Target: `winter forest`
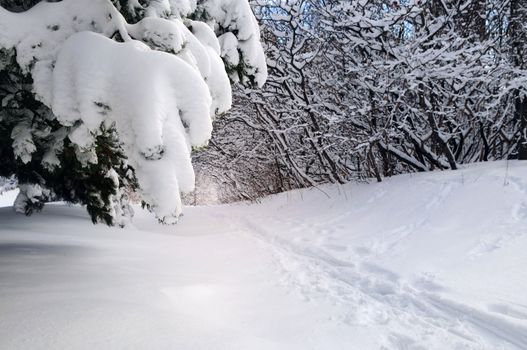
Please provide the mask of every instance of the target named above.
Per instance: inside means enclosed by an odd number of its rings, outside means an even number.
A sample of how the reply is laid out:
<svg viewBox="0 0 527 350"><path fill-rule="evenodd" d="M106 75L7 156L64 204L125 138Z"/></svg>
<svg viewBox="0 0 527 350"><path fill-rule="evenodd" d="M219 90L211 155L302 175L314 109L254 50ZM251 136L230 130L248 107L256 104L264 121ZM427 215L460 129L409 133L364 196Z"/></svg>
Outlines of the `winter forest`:
<svg viewBox="0 0 527 350"><path fill-rule="evenodd" d="M527 0L0 0L0 301L0 348L21 349L44 337L42 348L271 349L527 349L527 275L524 269L527 232ZM34 321L24 326L25 314Z"/></svg>

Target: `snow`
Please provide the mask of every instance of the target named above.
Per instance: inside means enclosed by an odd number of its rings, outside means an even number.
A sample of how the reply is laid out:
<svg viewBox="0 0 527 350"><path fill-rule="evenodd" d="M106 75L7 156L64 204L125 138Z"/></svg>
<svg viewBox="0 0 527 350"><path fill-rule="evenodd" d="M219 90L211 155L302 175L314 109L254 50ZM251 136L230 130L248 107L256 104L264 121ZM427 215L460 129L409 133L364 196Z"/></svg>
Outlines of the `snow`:
<svg viewBox="0 0 527 350"><path fill-rule="evenodd" d="M267 72L265 56L263 49L260 43L260 31L258 23L253 15L248 1L230 0L203 0L201 5L212 19L211 24L214 27L219 26L226 29L232 33L237 32L236 37L231 40L225 40L221 41L221 45L229 45L222 48L222 53L227 53L230 55L224 57L228 63L236 66L239 62L231 52L237 48L243 55L244 62L247 66L250 73L254 75L256 84L261 87L265 82L267 78ZM230 77L236 82L239 78L234 72Z"/></svg>
<svg viewBox="0 0 527 350"><path fill-rule="evenodd" d="M93 226L82 208L48 204L42 213L28 218L15 214L11 208L0 208L0 348L65 348L292 349L527 349L527 322L527 162L510 161L473 165L460 170L397 176L380 183L331 186L286 193L264 199L261 203L188 208L177 226L157 226L155 219L139 209L133 227L122 229ZM9 191L0 198L0 205L10 205L15 195Z"/></svg>
<svg viewBox="0 0 527 350"><path fill-rule="evenodd" d="M68 137L77 146L80 153L93 151L95 138L102 123L110 126L114 123L129 159L134 169L145 197L160 220L166 222L179 216L182 207L178 193L191 191L194 186L194 175L190 158L190 147L206 144L212 133L212 122L210 116L211 99L206 85L195 70L191 69L183 60L167 53L151 50L140 42L117 43L98 34L89 32L82 32L74 35L65 43L58 57L53 74L53 93L51 105L54 113L62 125L72 126L79 124ZM96 163L98 159L89 159L90 162Z"/></svg>

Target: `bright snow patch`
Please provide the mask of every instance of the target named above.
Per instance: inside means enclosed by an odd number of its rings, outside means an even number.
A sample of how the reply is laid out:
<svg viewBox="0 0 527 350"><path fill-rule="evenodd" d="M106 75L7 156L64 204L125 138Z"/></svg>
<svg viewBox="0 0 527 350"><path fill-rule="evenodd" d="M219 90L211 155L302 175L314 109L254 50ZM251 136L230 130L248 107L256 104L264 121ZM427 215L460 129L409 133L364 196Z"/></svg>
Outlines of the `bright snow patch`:
<svg viewBox="0 0 527 350"><path fill-rule="evenodd" d="M82 208L49 205L42 214L27 218L14 214L10 208L0 208L0 348L53 348L294 349L527 349L527 162L500 162L474 166L457 171L400 176L378 184L322 187L332 198L317 190L291 192L266 199L262 204L187 208L185 217L174 227L159 226L148 214L139 212L133 229L116 229L92 225Z"/></svg>

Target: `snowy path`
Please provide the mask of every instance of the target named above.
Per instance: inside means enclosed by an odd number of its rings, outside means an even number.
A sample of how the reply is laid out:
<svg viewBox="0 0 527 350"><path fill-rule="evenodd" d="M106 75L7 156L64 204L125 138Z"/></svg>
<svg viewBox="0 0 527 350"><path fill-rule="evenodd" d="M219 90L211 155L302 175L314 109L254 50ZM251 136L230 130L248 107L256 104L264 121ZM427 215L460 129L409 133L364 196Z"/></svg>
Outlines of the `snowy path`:
<svg viewBox="0 0 527 350"><path fill-rule="evenodd" d="M379 266L361 262L361 259L355 259L351 262L340 260L324 251L292 244L270 234L260 226L247 221L248 232L256 235L270 247L283 270L306 298L328 298L343 309L341 319L350 325L365 326L374 324L383 325L394 322L398 325L389 331L387 348L407 349L456 348L484 348L489 336L500 340L487 348L507 347L501 340L520 349L527 349L527 324L523 325L508 322L495 316L488 312L483 312L466 305L453 302L425 289L417 289L413 286L400 283L397 275ZM404 334L411 328L410 334ZM524 314L518 313L524 318Z"/></svg>
<svg viewBox="0 0 527 350"><path fill-rule="evenodd" d="M505 173L505 162L475 166L461 171L397 177L380 184L325 187L331 198L317 190L292 192L264 200L262 204L188 208L182 222L175 227L158 227L150 216L140 212L132 229L122 230L90 225L82 209L48 205L44 213L27 219L14 215L8 207L0 210L0 349L98 349L385 349L527 349L527 164L513 163Z"/></svg>

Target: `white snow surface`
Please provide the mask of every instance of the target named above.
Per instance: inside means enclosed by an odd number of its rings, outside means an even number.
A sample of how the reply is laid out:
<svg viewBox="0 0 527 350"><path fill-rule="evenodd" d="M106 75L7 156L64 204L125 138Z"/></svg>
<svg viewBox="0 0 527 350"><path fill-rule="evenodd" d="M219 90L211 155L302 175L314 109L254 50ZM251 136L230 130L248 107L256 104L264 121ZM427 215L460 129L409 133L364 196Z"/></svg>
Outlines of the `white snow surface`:
<svg viewBox="0 0 527 350"><path fill-rule="evenodd" d="M49 204L42 213L28 218L15 214L10 207L0 209L0 349L146 349L527 349L527 162L510 161L475 165L456 171L397 176L380 183L330 186L272 196L255 205L243 204L188 208L177 226L160 226L146 213L138 211L133 227L121 229L92 225L83 208ZM4 206L12 203L14 193L5 193L0 201Z"/></svg>

